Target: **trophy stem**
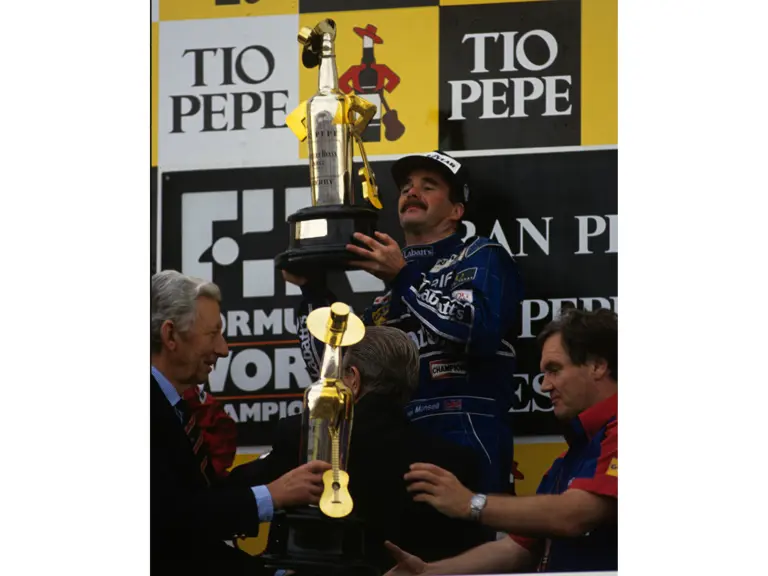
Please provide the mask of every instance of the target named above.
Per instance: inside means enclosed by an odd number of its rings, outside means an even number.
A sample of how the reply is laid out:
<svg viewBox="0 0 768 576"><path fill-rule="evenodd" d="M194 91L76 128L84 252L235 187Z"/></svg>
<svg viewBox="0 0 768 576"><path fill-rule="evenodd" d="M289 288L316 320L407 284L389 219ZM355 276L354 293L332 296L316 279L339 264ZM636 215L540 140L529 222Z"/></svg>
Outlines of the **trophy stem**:
<svg viewBox="0 0 768 576"><path fill-rule="evenodd" d="M322 364L320 374L323 379L331 379L333 380L338 379L338 371L340 367L340 349L337 347L328 347L326 350L322 360Z"/></svg>
<svg viewBox="0 0 768 576"><path fill-rule="evenodd" d="M338 91L338 76L335 57L334 42L331 33L324 33L322 39L322 49L319 68L318 83L318 91L324 93Z"/></svg>

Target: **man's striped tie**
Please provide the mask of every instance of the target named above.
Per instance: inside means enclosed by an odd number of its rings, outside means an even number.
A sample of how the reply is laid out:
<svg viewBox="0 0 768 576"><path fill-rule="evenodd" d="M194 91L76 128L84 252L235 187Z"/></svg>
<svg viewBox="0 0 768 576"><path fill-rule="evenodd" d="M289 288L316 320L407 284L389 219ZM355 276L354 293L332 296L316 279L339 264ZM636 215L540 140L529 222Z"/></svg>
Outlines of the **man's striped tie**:
<svg viewBox="0 0 768 576"><path fill-rule="evenodd" d="M195 416L190 411L187 402L181 398L177 404L177 412L181 419L184 430L188 437L191 443L193 451L198 462L200 470L209 487L216 476L215 471L211 463L205 447L203 443L203 436L199 427L197 426Z"/></svg>

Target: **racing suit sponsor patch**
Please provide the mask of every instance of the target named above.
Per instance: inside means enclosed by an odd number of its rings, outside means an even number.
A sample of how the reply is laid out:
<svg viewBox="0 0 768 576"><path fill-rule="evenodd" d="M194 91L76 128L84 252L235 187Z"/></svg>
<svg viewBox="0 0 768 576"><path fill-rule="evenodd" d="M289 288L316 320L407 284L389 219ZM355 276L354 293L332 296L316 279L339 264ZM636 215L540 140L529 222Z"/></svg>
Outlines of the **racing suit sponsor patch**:
<svg viewBox="0 0 768 576"><path fill-rule="evenodd" d="M430 288L428 284L422 284L416 295L422 305L444 318L470 325L472 321L471 308L470 303L462 303L450 296L444 296L440 290Z"/></svg>
<svg viewBox="0 0 768 576"><path fill-rule="evenodd" d="M448 400L443 400L443 410L454 410L461 411L462 407L462 399L452 399Z"/></svg>
<svg viewBox="0 0 768 576"><path fill-rule="evenodd" d="M302 316L299 321L299 328L298 333L300 340L301 353L310 374L319 373L319 366L313 355L312 341L311 340L309 331L306 325L306 316Z"/></svg>
<svg viewBox="0 0 768 576"><path fill-rule="evenodd" d="M471 303L473 302L473 294L472 290L461 289L463 290L457 290L452 293L452 296L456 299L462 302Z"/></svg>
<svg viewBox="0 0 768 576"><path fill-rule="evenodd" d="M389 304L386 304L373 311L371 316L373 324L379 326L387 320L387 316L389 311Z"/></svg>
<svg viewBox="0 0 768 576"><path fill-rule="evenodd" d="M440 403L441 402L437 401L432 403L426 404L420 404L407 410L407 414L408 418L412 418L414 416L429 412L432 412L440 409Z"/></svg>
<svg viewBox="0 0 768 576"><path fill-rule="evenodd" d="M454 254L450 256L451 257L438 259L434 265L429 271L431 273L436 273L442 270L451 266L460 259L460 254Z"/></svg>
<svg viewBox="0 0 768 576"><path fill-rule="evenodd" d="M456 274L453 285L455 287L465 283L470 282L476 278L477 272L477 267L471 267L473 268L468 268L461 271Z"/></svg>
<svg viewBox="0 0 768 576"><path fill-rule="evenodd" d="M458 376L463 376L467 374L465 364L461 362L431 361L429 365L430 370L430 374L433 380L436 379L448 378Z"/></svg>
<svg viewBox="0 0 768 576"><path fill-rule="evenodd" d="M406 260L417 257L432 257L434 254L434 248L431 246L427 246L425 247L417 247L407 248L402 251L403 256Z"/></svg>
<svg viewBox="0 0 768 576"><path fill-rule="evenodd" d="M391 292L387 292L387 293L374 299L373 305L379 305L388 302L390 298Z"/></svg>

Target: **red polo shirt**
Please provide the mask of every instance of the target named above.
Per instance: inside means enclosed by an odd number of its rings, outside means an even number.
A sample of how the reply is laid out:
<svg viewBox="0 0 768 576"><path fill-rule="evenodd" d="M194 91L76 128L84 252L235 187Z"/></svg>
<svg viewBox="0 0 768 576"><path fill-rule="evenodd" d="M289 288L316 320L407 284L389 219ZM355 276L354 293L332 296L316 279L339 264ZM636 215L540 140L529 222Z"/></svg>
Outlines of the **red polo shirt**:
<svg viewBox="0 0 768 576"><path fill-rule="evenodd" d="M537 490L537 494L561 494L570 489L577 489L618 499L618 441L617 418L617 393L584 411L571 421L565 436L569 448L558 457L544 476ZM535 539L509 534L517 543L530 550L542 545L544 549L538 571L580 571L617 570L617 525L596 528L584 536L572 538Z"/></svg>

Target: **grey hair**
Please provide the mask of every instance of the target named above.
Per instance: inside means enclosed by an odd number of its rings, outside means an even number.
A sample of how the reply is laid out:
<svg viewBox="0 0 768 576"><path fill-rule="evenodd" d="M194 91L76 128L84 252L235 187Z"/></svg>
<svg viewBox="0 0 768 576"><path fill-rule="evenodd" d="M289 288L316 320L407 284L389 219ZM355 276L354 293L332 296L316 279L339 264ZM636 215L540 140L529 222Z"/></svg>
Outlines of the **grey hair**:
<svg viewBox="0 0 768 576"><path fill-rule="evenodd" d="M221 292L217 285L211 282L187 276L175 270L164 270L153 275L151 281L151 353L159 353L162 349L161 331L163 323L168 320L173 322L177 330L183 332L189 329L194 323L196 312L196 300L201 297L207 297L221 303Z"/></svg>
<svg viewBox="0 0 768 576"><path fill-rule="evenodd" d="M360 374L362 393L366 394L372 392L391 397L403 405L408 402L417 388L419 377L419 359L418 348L406 333L396 328L384 326L367 327L364 338L358 343L343 350L342 370L346 371L352 366L356 367Z"/></svg>

